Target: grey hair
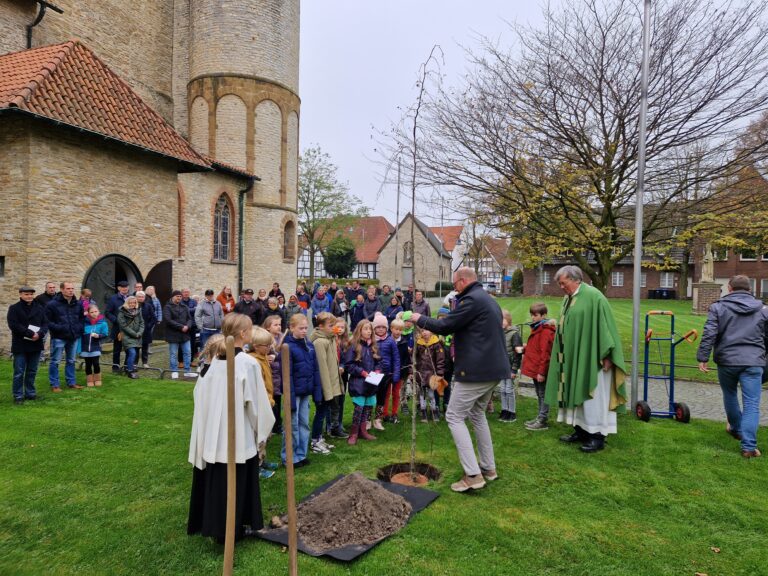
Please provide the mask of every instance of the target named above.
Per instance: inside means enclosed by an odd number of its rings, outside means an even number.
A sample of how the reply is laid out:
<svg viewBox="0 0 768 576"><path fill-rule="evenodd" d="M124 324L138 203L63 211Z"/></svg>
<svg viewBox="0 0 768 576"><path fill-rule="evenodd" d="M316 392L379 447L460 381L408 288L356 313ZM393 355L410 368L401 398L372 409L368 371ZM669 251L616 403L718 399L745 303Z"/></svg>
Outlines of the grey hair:
<svg viewBox="0 0 768 576"><path fill-rule="evenodd" d="M556 282L562 277L565 277L569 279L574 281L583 282L583 273L581 269L577 266L573 265L567 265L560 268L555 274L554 278Z"/></svg>

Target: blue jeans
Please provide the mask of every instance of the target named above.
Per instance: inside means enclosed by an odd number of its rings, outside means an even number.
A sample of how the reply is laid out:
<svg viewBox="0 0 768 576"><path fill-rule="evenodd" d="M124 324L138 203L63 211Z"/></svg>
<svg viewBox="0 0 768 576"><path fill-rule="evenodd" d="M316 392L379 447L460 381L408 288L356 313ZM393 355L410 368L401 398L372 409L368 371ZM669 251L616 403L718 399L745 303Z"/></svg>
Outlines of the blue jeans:
<svg viewBox="0 0 768 576"><path fill-rule="evenodd" d="M184 368L185 373L191 371L191 345L190 341L180 342L169 342L170 368L172 372L178 372L178 350L181 345Z"/></svg>
<svg viewBox="0 0 768 576"><path fill-rule="evenodd" d="M219 329L213 330L205 329L201 329L200 334L200 350L203 350L208 339L212 336L216 334L220 334L221 333Z"/></svg>
<svg viewBox="0 0 768 576"><path fill-rule="evenodd" d="M49 381L52 388L60 388L59 367L59 363L63 354L66 354L65 375L65 380L68 387L72 387L76 385L75 376L75 353L77 340L65 340L52 338L51 343L51 353L49 367Z"/></svg>
<svg viewBox="0 0 768 576"><path fill-rule="evenodd" d="M291 414L293 458L294 463L306 459L309 445L310 428L309 423L310 401L311 396L307 395L292 399L293 408ZM286 462L285 432L283 432L282 439L281 457L283 462Z"/></svg>
<svg viewBox="0 0 768 576"><path fill-rule="evenodd" d="M126 372L130 373L135 371L135 364L137 359L139 348L134 347L132 348L126 348Z"/></svg>
<svg viewBox="0 0 768 576"><path fill-rule="evenodd" d="M14 363L13 383L12 387L14 399L32 399L36 397L35 380L41 355L39 351L33 352L23 352L13 355Z"/></svg>
<svg viewBox="0 0 768 576"><path fill-rule="evenodd" d="M742 438L741 443L741 450L755 450L757 446L756 436L760 417L759 409L761 396L763 367L731 366L718 366L718 378L723 394L723 400L728 422L732 432L740 434ZM739 404L738 395L738 386L741 382L743 413Z"/></svg>

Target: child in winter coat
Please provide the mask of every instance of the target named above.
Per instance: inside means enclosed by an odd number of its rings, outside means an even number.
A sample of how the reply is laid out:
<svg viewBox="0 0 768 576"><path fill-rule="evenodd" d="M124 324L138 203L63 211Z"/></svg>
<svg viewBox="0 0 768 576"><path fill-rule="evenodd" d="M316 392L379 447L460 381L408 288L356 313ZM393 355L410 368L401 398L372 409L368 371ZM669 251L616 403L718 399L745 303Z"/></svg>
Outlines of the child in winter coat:
<svg viewBox="0 0 768 576"><path fill-rule="evenodd" d="M502 422L510 423L516 421L516 390L515 390L517 374L521 363L522 353L522 340L518 327L512 324L511 313L507 310L502 310L502 325L504 333L507 353L511 369L510 377L501 381L501 405L502 409L499 419Z"/></svg>
<svg viewBox="0 0 768 576"><path fill-rule="evenodd" d="M101 348L101 340L109 336L109 328L104 316L100 314L97 304L91 304L88 308L84 330L80 343L80 354L83 358L85 363L86 381L88 387L98 387L102 385L100 364Z"/></svg>
<svg viewBox="0 0 768 576"><path fill-rule="evenodd" d="M273 386L273 391L272 395L274 400L273 411L275 418L275 424L273 430L273 434L282 434L282 417L281 413L282 399L282 359L280 350L283 338L283 334L279 317L275 316L268 316L264 321L262 327L272 336L272 344L267 355L269 361Z"/></svg>
<svg viewBox="0 0 768 576"><path fill-rule="evenodd" d="M445 358L443 346L437 335L423 328L416 342L415 376L419 399L419 406L421 413L421 422L428 422L427 403L435 422L440 422L440 415L433 391L428 384L432 374L444 378L444 362Z"/></svg>
<svg viewBox="0 0 768 576"><path fill-rule="evenodd" d="M289 346L290 354L290 382L283 385L290 385L291 397L291 424L293 435L293 461L295 467L301 467L308 464L307 454L309 449L310 431L309 419L310 405L310 399L314 399L316 405L321 404L323 399L318 362L314 346L307 340L308 322L305 316L296 314L292 317L289 328L289 332L284 341ZM283 444L281 454L284 463L286 460L285 435L283 435Z"/></svg>
<svg viewBox="0 0 768 576"><path fill-rule="evenodd" d="M363 319L356 327L344 356L344 368L349 375L349 392L352 397L354 408L352 426L348 440L348 444L353 445L357 444L358 436L366 440L375 440L376 437L368 433L366 424L370 419L373 408L376 403L376 392L377 386L367 381L369 374L381 371L381 359L373 333L372 323Z"/></svg>
<svg viewBox="0 0 768 576"><path fill-rule="evenodd" d="M372 324L375 338L381 359L382 371L385 375L378 387L377 392L376 414L373 423L373 427L378 430L384 430L382 422L385 402L390 384L400 384L400 357L396 342L388 333L388 323L386 317L377 311Z"/></svg>
<svg viewBox="0 0 768 576"><path fill-rule="evenodd" d="M533 379L538 400L538 415L534 420L525 422L525 426L528 430L537 431L548 429L548 421L549 407L544 400L546 381L556 329L555 323L547 318L548 309L545 303L538 302L531 305L529 310L531 317L531 332L526 345L521 370L522 374Z"/></svg>
<svg viewBox="0 0 768 576"><path fill-rule="evenodd" d="M339 367L341 386L341 395L336 398L331 408L331 426L330 435L335 438L345 439L349 436L343 428L343 413L345 401L345 396L348 386L348 374L344 368L343 362L345 353L349 343L350 337L346 320L342 317L337 317L333 332L336 340L336 350Z"/></svg>
<svg viewBox="0 0 768 576"><path fill-rule="evenodd" d="M412 339L403 335L404 322L400 319L396 318L390 323L390 334L397 347L400 364L400 380L389 385L384 401L384 408L383 412L385 422L389 422L394 424L399 422L398 414L399 414L401 390L404 382L406 382L410 375L411 363Z"/></svg>
<svg viewBox="0 0 768 576"><path fill-rule="evenodd" d="M275 404L272 373L268 356L274 342L271 334L262 327L254 326L251 331L248 355L255 359L258 363L261 370L261 373L274 415L274 408ZM265 461L260 463L260 479L267 479L273 476L274 472L277 468L277 464Z"/></svg>
<svg viewBox="0 0 768 576"><path fill-rule="evenodd" d="M322 401L317 407L312 427L312 451L316 453L328 454L334 446L326 442L323 437L323 430L326 419L331 420L330 411L333 404L342 393L342 387L334 331L336 319L333 315L327 312L321 312L317 318L317 327L313 332L310 339L315 347L317 356L323 395Z"/></svg>

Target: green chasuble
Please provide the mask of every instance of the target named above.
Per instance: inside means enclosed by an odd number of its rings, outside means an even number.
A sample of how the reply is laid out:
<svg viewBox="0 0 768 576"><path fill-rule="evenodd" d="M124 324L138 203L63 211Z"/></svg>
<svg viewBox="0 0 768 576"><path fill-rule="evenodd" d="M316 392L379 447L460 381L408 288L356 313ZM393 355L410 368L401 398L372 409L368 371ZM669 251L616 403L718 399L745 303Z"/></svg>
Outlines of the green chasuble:
<svg viewBox="0 0 768 576"><path fill-rule="evenodd" d="M597 384L598 375L602 368L602 359L607 357L613 362L611 394L609 409L620 411L625 409L626 395L624 383L627 374L620 340L610 305L604 295L598 289L581 282L576 293L564 299L553 348L546 384L545 400L550 406L568 408L579 406L592 397Z"/></svg>

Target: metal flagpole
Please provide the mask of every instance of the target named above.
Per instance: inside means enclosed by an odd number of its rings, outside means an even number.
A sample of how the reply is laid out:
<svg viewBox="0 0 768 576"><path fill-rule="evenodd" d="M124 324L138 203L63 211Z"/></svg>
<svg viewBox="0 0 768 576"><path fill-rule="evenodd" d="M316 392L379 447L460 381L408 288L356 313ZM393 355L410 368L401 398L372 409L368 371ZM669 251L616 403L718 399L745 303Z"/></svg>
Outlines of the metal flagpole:
<svg viewBox="0 0 768 576"><path fill-rule="evenodd" d="M632 410L638 402L639 343L641 272L643 245L642 241L643 225L644 180L646 153L646 135L650 39L650 16L651 0L644 0L643 41L643 46L641 70L641 96L639 120L638 166L635 219L635 232L633 272L633 312L632 335L631 403Z"/></svg>
<svg viewBox="0 0 768 576"><path fill-rule="evenodd" d="M399 270L398 263L399 241L399 213L401 189L401 160L398 151L398 161L397 184L396 222L395 239L395 256L394 260L395 270L395 288L399 287Z"/></svg>

